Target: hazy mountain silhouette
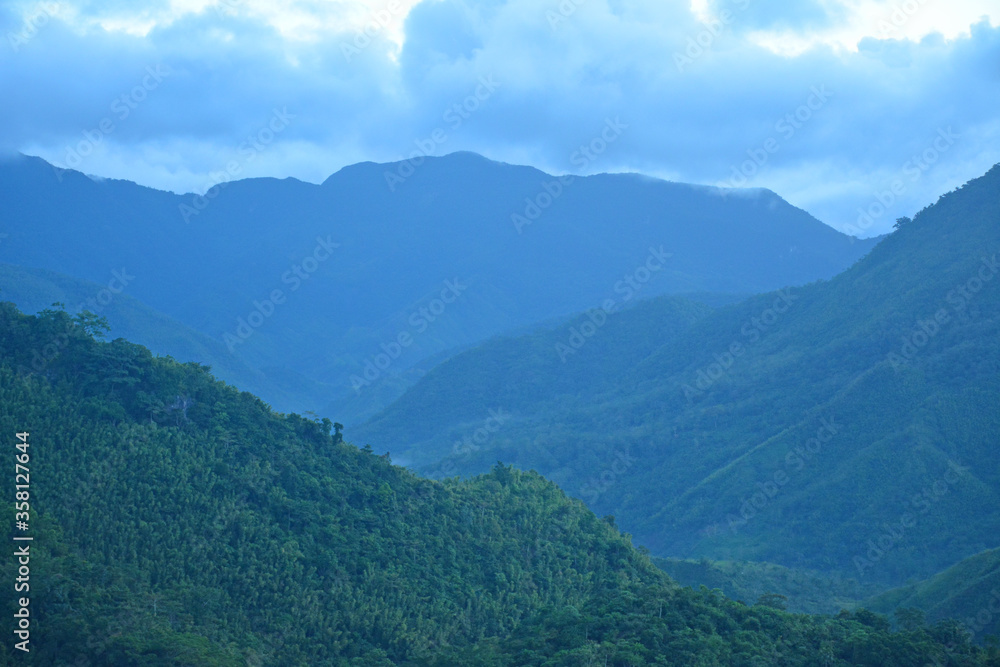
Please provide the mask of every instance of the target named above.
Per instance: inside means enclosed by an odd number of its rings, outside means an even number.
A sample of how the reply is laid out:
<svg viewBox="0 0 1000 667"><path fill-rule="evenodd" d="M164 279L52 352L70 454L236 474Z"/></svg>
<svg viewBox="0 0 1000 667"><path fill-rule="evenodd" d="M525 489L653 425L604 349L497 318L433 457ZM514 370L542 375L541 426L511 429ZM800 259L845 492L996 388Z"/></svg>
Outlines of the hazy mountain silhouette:
<svg viewBox="0 0 1000 667"><path fill-rule="evenodd" d="M520 338L497 340L458 355L431 372L388 409L351 434L377 448L394 446L399 457L436 476L474 473L499 460L543 473L601 513L613 513L638 541L664 556L765 561L890 583L928 575L995 544L1000 524L1000 472L995 464L1000 398L1000 165L904 223L858 264L829 281L757 296L705 315L679 301L652 301L606 317L592 311L561 327ZM506 415L501 426L486 420L498 409Z"/></svg>
<svg viewBox="0 0 1000 667"><path fill-rule="evenodd" d="M344 168L318 186L291 179L251 179L221 184L205 198L157 191L125 181L95 179L24 156L0 163L0 228L9 235L0 246L0 261L54 271L104 285L122 268L135 276L124 293L222 343L275 387L260 394L280 409L312 409L349 423L394 399L420 375L419 361L551 318L567 315L614 299L621 305L654 295L692 292L755 293L833 276L867 253L876 240L854 241L765 190L731 191L666 182L631 174L558 179L531 168L497 163L470 153L458 153L413 165L364 163ZM307 404L285 400L316 384Z"/></svg>

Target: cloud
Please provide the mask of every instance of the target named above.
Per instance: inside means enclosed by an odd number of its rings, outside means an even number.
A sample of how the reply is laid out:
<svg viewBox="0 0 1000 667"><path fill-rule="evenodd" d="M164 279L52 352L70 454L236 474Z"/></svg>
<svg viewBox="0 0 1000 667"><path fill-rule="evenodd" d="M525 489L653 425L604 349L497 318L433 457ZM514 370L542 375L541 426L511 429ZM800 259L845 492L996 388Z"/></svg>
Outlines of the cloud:
<svg viewBox="0 0 1000 667"><path fill-rule="evenodd" d="M845 21L849 14L848 9L844 4L827 0L802 0L792 3L781 0L713 0L706 5L710 13L717 15L726 10L739 15L739 24L743 30L762 30L783 29L804 30L825 27Z"/></svg>
<svg viewBox="0 0 1000 667"><path fill-rule="evenodd" d="M744 178L746 187L768 187L838 228L856 222L857 210L894 182L948 128L960 137L900 194L892 212L864 232L877 233L1000 160L1000 28L976 14L959 29L954 13L925 2L884 30L885 4L806 1L791 12L778 3L740 0L699 3L587 0L430 0L393 3L165 0L153 3L66 2L17 49L0 44L0 84L14 113L0 128L0 144L63 164L93 137L101 137L80 160L80 170L180 191L205 190L224 166L237 160L239 177L269 175L319 182L344 165L364 160L388 161L408 156L440 129L447 139L432 143L435 154L469 149L506 162L529 163L556 173L632 170L710 186ZM608 119L627 125L618 140L593 161L572 160L579 150L598 138ZM291 119L251 160L240 147L266 128L277 109ZM0 31L16 35L39 5L0 9ZM946 35L927 30L933 14L946 15ZM150 88L149 70L170 72ZM484 78L496 83L496 89L482 98ZM728 21L718 20L723 7L732 7ZM105 118L113 123L111 132L99 131Z"/></svg>
<svg viewBox="0 0 1000 667"><path fill-rule="evenodd" d="M431 68L440 63L445 63L461 59L470 59L474 57L474 51L482 48L483 43L473 24L473 14L462 3L450 0L426 2L416 6L408 16L406 24L406 33L408 37L406 48L410 60Z"/></svg>

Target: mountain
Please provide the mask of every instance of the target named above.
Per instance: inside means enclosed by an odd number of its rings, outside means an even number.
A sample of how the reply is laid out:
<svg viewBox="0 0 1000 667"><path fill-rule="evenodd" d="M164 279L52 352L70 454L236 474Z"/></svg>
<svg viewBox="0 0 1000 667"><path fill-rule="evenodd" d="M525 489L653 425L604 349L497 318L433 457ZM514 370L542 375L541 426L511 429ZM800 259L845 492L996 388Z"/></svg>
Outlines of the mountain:
<svg viewBox="0 0 1000 667"><path fill-rule="evenodd" d="M981 642L989 636L1000 636L1000 549L993 549L974 555L927 579L888 591L865 601L864 605L870 609L890 613L902 610L919 610L927 621L933 623L945 618L958 620L963 626L968 635L976 641Z"/></svg>
<svg viewBox="0 0 1000 667"><path fill-rule="evenodd" d="M190 328L152 309L124 292L114 292L106 286L77 279L52 271L0 264L0 296L19 305L24 312L32 314L50 308L55 303L63 303L74 312L86 309L108 321L110 337L122 337L179 360L196 363L210 367L216 377L253 393L269 393L283 404L308 403L308 397L323 389L315 383L284 387L268 380L263 373L250 367L238 357L229 353L224 344ZM127 281L131 276L126 272L123 278Z"/></svg>
<svg viewBox="0 0 1000 667"><path fill-rule="evenodd" d="M155 310L219 342L269 381L263 397L281 410L310 409L353 425L388 404L423 374L428 358L613 300L619 307L655 295L697 292L750 294L829 277L851 265L877 243L844 236L766 190L738 191L672 183L627 174L556 178L531 168L497 163L473 154L459 153L413 165L364 163L342 169L319 186L290 179L252 179L219 183L203 196L164 193L125 181L96 179L25 156L0 163L0 261L57 272L99 284L112 283L115 271L134 275L124 291ZM288 399L312 384L308 403Z"/></svg>
<svg viewBox="0 0 1000 667"><path fill-rule="evenodd" d="M0 570L22 596L7 600L9 618L23 619L0 651L1 664L152 666L272 665L295 666L677 664L812 664L905 665L941 660L964 666L996 665L1000 655L973 647L947 622L922 630L892 633L887 620L866 610L830 618L790 615L765 604L750 607L674 584L606 518L602 520L538 475L500 466L471 481L430 482L391 464L387 457L346 444L332 423L273 413L258 399L215 380L203 367L157 357L128 341L98 342L102 327L98 319L51 310L26 317L10 303L0 303L0 424L24 477L20 507L7 508L13 536L33 539L11 543L16 557L2 559ZM31 368L32 353L55 343L59 349L41 369Z"/></svg>
<svg viewBox="0 0 1000 667"><path fill-rule="evenodd" d="M593 311L562 327L513 340L497 340L458 355L433 370L389 408L352 433L378 449L391 445L428 473L473 475L497 460L542 473L601 514L614 514L622 526L660 557L767 562L890 586L929 576L968 556L996 547L1000 524L1000 479L994 435L1000 428L1000 266L1000 165L909 219L858 263L831 280L756 296L710 313L682 316L653 301L611 314ZM451 452L446 459L422 460L420 452ZM485 420L498 409L504 409L503 426ZM665 332L658 341L642 334L660 328Z"/></svg>
<svg viewBox="0 0 1000 667"><path fill-rule="evenodd" d="M532 417L534 453L542 455L552 434L549 416L572 413L583 421L588 415L574 413L579 405L616 387L634 366L664 344L713 311L709 306L680 297L664 296L609 315L602 309L594 309L556 329L544 329L527 336L499 338L445 361L385 413L353 431L362 442L397 442L394 456L430 477L448 476L476 453L479 460L496 459L495 451L509 457L510 427ZM594 447L605 446L619 434L604 431L594 434ZM578 333L584 343L576 349L571 331L591 333ZM462 400L454 400L457 387L461 386ZM488 440L483 438L480 429L488 431Z"/></svg>
<svg viewBox="0 0 1000 667"><path fill-rule="evenodd" d="M673 559L653 558L653 563L680 584L694 588L702 586L720 590L728 598L752 603L766 596L780 595L787 610L800 613L834 615L843 610L866 608L884 613L893 612L892 608L886 609L871 599L862 603L862 599L870 596L877 587L863 585L856 579L847 579L818 572L792 569L769 563ZM948 616L936 620L958 617Z"/></svg>

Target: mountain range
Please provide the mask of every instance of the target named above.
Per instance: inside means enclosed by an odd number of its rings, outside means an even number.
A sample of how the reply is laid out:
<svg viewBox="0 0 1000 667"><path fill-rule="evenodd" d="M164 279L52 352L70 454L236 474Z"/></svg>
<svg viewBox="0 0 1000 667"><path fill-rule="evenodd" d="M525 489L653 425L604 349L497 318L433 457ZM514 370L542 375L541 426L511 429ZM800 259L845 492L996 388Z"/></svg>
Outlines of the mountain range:
<svg viewBox="0 0 1000 667"><path fill-rule="evenodd" d="M496 339L441 363L387 409L351 432L358 441L388 449L426 475L441 477L476 474L498 460L542 473L601 514L614 514L621 525L660 557L767 562L890 586L929 576L981 551L994 548L1000 524L1000 471L995 464L996 433L1000 431L1000 278L1000 166L897 225L898 229L852 267L832 279L758 295L713 310L677 297L661 297L619 312L594 309L565 324L527 335Z"/></svg>
<svg viewBox="0 0 1000 667"><path fill-rule="evenodd" d="M273 413L260 399L215 380L203 366L160 358L122 339L101 343L106 328L99 318L50 309L30 317L0 302L0 426L27 481L17 508L8 504L8 525L16 528L15 557L0 560L0 574L18 586L4 607L19 624L0 648L0 665L106 665L120 667L276 665L289 666L520 666L753 664L902 666L940 661L963 667L996 666L1000 653L973 646L957 624L949 621L893 632L886 618L865 610L823 617L788 614L772 595L751 606L675 584L607 518L601 519L538 475L500 465L473 480L438 482L419 478L382 455L344 443L338 424ZM41 369L32 366L36 351L56 347Z"/></svg>
<svg viewBox="0 0 1000 667"><path fill-rule="evenodd" d="M73 441L30 404L61 405L96 453L120 445L160 463L166 451L192 458L192 468L113 471L132 481L114 493L137 513L115 517L124 528L102 555L131 601L168 599L180 611L192 595L231 587L172 570L199 593L166 587L160 579L174 564L129 552L128 542L168 539L163 515L143 515L168 485L192 485L197 494L170 503L212 504L219 490L216 525L232 506L252 508L219 562L257 558L273 572L316 571L300 595L315 600L332 565L242 552L246 526L284 520L283 549L322 556L341 548L316 533L330 493L298 474L291 453L324 470L317 447L356 460L342 433L387 467L361 492L333 476L321 484L382 509L440 487L389 465L389 458L470 497L514 479L523 499L494 523L516 533L503 551L523 549L531 568L539 533L518 533L535 495L574 506L571 533L591 531L598 559L585 568L609 576L600 590L620 595L621 561L601 561L606 537L593 537L590 509L624 531L634 580L663 592L664 571L689 585L707 584L757 607L824 613L853 608L876 633L889 629L863 608L897 614L907 633L957 617L978 642L997 629L990 593L995 582L1000 476L994 462L1000 415L1000 279L1000 166L907 218L887 238L858 240L837 233L768 191L727 191L624 175L564 178L457 153L429 161L402 182L384 180L394 165L361 164L341 170L321 185L264 179L225 183L203 197L171 194L60 170L31 157L0 163L0 297L39 317L27 318L7 305L5 375L10 418L33 420ZM578 617L551 616L554 603L600 616L597 590L566 579L544 594L509 600L503 586L491 589L491 618L469 616L468 592L451 591L425 610L416 599L395 599L383 581L349 593L391 616L420 607L420 640L403 639L410 621L384 628L360 611L344 640L358 660L475 661L488 654L535 665L516 651ZM334 632L319 619L300 637L270 611L246 615L250 598L227 598L227 627L201 634L172 616L156 642L186 645L203 660L275 659L261 646L279 634L300 652L313 632ZM62 460L49 526L57 552L94 560L97 546L59 533L99 532L56 493L92 461ZM366 518L342 528L345 540L392 534L386 554L405 549L399 527ZM162 649L132 637L106 647L122 663ZM83 567L65 576L85 583L92 610L101 608L94 571ZM442 621L463 604L469 626L493 628L473 638ZM117 336L143 343L164 360L121 339L101 344L102 317ZM351 576L389 563L352 556ZM187 437L213 443L205 454L189 454ZM504 575L534 591L540 575ZM112 431L147 427L140 444ZM215 529L187 523L171 539ZM222 388L204 366L247 393ZM106 471L86 486L107 486ZM531 635L512 640L515 626Z"/></svg>
<svg viewBox="0 0 1000 667"><path fill-rule="evenodd" d="M858 240L835 231L768 190L730 190L666 182L637 175L552 176L532 168L497 163L467 152L429 159L405 179L386 182L403 164L363 163L342 169L318 186L288 178L223 181L203 195L165 193L128 182L93 178L25 156L0 163L1 262L50 271L103 286L113 285L160 314L222 344L234 359L220 363L217 355L184 359L212 364L222 378L240 384L244 377L229 370L244 365L265 380L253 387L277 409L315 412L353 425L390 403L436 362L487 339L562 318L612 299L621 307L655 295L684 293L749 294L834 276L869 251L878 239ZM153 345L154 352L181 357L185 347ZM131 276L122 286L115 273Z"/></svg>

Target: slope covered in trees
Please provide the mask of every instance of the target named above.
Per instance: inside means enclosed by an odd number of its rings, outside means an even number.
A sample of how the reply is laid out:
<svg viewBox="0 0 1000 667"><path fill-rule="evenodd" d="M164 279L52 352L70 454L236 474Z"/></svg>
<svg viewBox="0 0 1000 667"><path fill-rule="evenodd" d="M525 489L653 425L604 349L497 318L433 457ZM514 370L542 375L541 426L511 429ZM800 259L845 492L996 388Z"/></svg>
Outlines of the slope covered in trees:
<svg viewBox="0 0 1000 667"><path fill-rule="evenodd" d="M28 433L31 481L31 654L21 655L7 641L0 650L2 664L67 665L503 665L782 664L879 665L995 665L999 656L973 648L951 623L913 632L891 633L886 620L867 611L830 618L794 616L764 606L746 607L709 592L680 588L654 567L609 518L602 520L539 476L500 465L474 480L438 482L421 479L372 452L343 443L338 425L273 413L258 399L215 381L204 367L162 359L127 341L97 342L102 322L53 310L29 317L4 302L0 306L0 429L13 443L16 433ZM12 582L18 564L10 557L0 560L0 576ZM42 370L29 365L37 350L53 350ZM13 616L13 595L4 604Z"/></svg>
<svg viewBox="0 0 1000 667"><path fill-rule="evenodd" d="M68 312L75 313L85 309L99 315L108 321L110 337L121 337L144 346L162 356L170 356L182 362L193 361L210 366L216 378L259 396L266 392L281 404L308 403L309 397L321 392L321 387L300 377L293 382L283 382L249 366L241 357L230 353L223 342L195 330L151 308L128 294L130 288L138 278L137 267L118 267L113 272L118 276L101 284L78 279L58 272L0 263L0 299L17 304L19 309L30 314L49 308L54 303L63 303Z"/></svg>
<svg viewBox="0 0 1000 667"><path fill-rule="evenodd" d="M866 585L854 578L845 578L814 571L798 570L769 563L726 561L667 559L653 557L653 563L680 584L696 588L703 586L718 590L731 599L753 603L763 596L776 595L781 597L783 606L793 612L815 614L835 614L844 609L853 610L861 606L861 600L878 590L878 586Z"/></svg>
<svg viewBox="0 0 1000 667"><path fill-rule="evenodd" d="M864 606L887 614L906 617L906 611L910 611L909 618L924 619L931 624L945 618L958 620L974 640L982 642L989 636L1000 636L1000 549L993 549L972 556L925 580L893 589L865 601ZM911 613L913 609L921 613L915 616Z"/></svg>
<svg viewBox="0 0 1000 667"><path fill-rule="evenodd" d="M384 419L377 418L355 431L362 442L369 438L382 442L407 443L392 453L415 469L436 478L460 471L468 461L517 456L509 450L508 429L514 414L522 423L528 415L537 418L533 445L542 452L551 436L543 424L547 416L574 410L578 404L617 387L641 360L713 311L709 306L679 297L659 297L632 308L619 310L610 315L598 307L556 329L542 329L529 336L501 338L464 353L452 361L447 361L420 385L420 390L399 400ZM477 382L465 381L462 401L436 400L453 398L453 388L447 383L463 373L476 373ZM618 435L612 431L590 434L604 446ZM476 435L483 427L488 433L488 439ZM432 420L426 411L435 410Z"/></svg>
<svg viewBox="0 0 1000 667"><path fill-rule="evenodd" d="M555 341L567 342L583 321L514 341L497 341L459 355L432 371L396 403L356 432L361 442L440 451L457 441L456 426L469 430L492 409L506 408L509 415L486 448L463 447L461 456L449 457L451 474L476 474L499 458L518 467L537 470L600 513L613 513L636 540L660 556L770 562L889 586L929 576L977 552L996 547L1000 524L1000 469L996 464L996 435L1000 427L1000 165L909 219L901 219L898 230L852 267L832 280L754 297L699 318L652 349L622 333L602 339L616 317L642 322L641 329L674 328L676 319L649 303L613 316L563 365ZM608 383L590 346L636 347L613 352L620 364ZM535 348L548 348L549 364L525 369L500 362ZM530 406L519 400L520 378L533 373ZM567 384L567 373L579 391L561 398L548 388ZM446 462L421 467L430 473Z"/></svg>

